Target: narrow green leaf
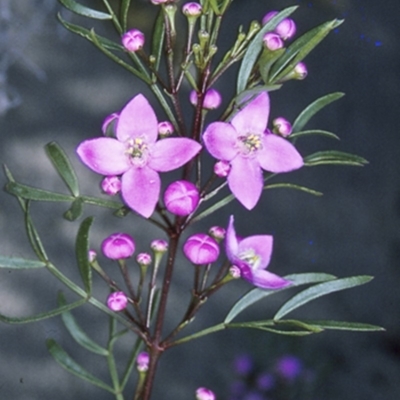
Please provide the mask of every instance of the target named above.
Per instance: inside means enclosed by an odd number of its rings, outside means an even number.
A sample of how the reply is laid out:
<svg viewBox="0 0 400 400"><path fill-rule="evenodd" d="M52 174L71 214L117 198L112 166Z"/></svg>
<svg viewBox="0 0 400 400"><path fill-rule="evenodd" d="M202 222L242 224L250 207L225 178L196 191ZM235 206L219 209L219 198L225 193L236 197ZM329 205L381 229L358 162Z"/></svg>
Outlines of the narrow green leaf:
<svg viewBox="0 0 400 400"><path fill-rule="evenodd" d="M131 1L132 0L121 0L121 16L122 30L123 32L127 31L127 27L128 13Z"/></svg>
<svg viewBox="0 0 400 400"><path fill-rule="evenodd" d="M312 324L308 323L304 321L296 320L290 319L292 320L281 320L275 321L275 324L282 326L282 325L288 327L294 327L299 329L308 331L314 333L319 333L323 331L323 329Z"/></svg>
<svg viewBox="0 0 400 400"><path fill-rule="evenodd" d="M104 356L108 355L107 349L103 348L90 338L86 334L77 323L75 319L72 314L68 311L61 314L61 316L64 324L68 331L76 342L81 346L85 348L91 352ZM67 304L64 296L61 291L58 296L58 305L63 306Z"/></svg>
<svg viewBox="0 0 400 400"><path fill-rule="evenodd" d="M94 376L85 369L70 357L66 351L53 339L47 339L46 344L47 348L56 361L65 369L69 372L75 375L84 380L88 381L94 385L106 390L114 394L114 389L105 383Z"/></svg>
<svg viewBox="0 0 400 400"><path fill-rule="evenodd" d="M331 103L343 97L345 93L339 92L334 92L319 98L307 106L298 116L295 120L292 127L293 133L296 133L302 130L304 127L312 117L325 107Z"/></svg>
<svg viewBox="0 0 400 400"><path fill-rule="evenodd" d="M338 140L340 140L340 138L335 134L331 132L323 130L308 130L304 131L300 131L295 133L292 133L289 137L290 140L299 138L300 137L314 135L319 135Z"/></svg>
<svg viewBox="0 0 400 400"><path fill-rule="evenodd" d="M77 219L82 215L83 211L83 206L84 202L82 198L78 198L74 200L71 206L64 214L64 218L65 218L70 221L73 221Z"/></svg>
<svg viewBox="0 0 400 400"><path fill-rule="evenodd" d="M25 215L25 227L29 241L33 250L37 256L41 261L46 262L48 259L46 252L39 235L34 225L29 212L30 208L30 201L24 201L19 198L21 206L24 211Z"/></svg>
<svg viewBox="0 0 400 400"><path fill-rule="evenodd" d="M63 180L74 197L79 197L79 190L78 179L73 168L71 163L68 157L62 148L55 142L51 142L46 145L45 148L47 154L50 160Z"/></svg>
<svg viewBox="0 0 400 400"><path fill-rule="evenodd" d="M235 97L235 103L240 107L242 107L246 104L241 104L247 102L253 97L260 93L265 92L269 92L274 91L279 89L283 86L281 85L264 85L260 86L257 86L253 88L244 91L239 94Z"/></svg>
<svg viewBox="0 0 400 400"><path fill-rule="evenodd" d="M33 269L42 268L46 266L45 262L35 260L31 260L20 258L16 258L10 257L0 256L0 268L13 269Z"/></svg>
<svg viewBox="0 0 400 400"><path fill-rule="evenodd" d="M299 329L294 330L284 329L286 328L281 329L277 327L273 327L269 326L271 324L266 324L264 325L257 322L247 322L232 324L226 324L226 328L255 329L283 335L290 336L303 336L307 335L318 332L308 329L304 330L304 329L299 330Z"/></svg>
<svg viewBox="0 0 400 400"><path fill-rule="evenodd" d="M344 21L335 19L331 21L326 22L304 34L290 45L282 57L272 66L269 78L271 82L277 82L293 71L296 65L306 57L328 34L332 30L338 26Z"/></svg>
<svg viewBox="0 0 400 400"><path fill-rule="evenodd" d="M89 294L91 293L92 285L92 272L88 256L89 250L89 231L92 223L94 219L93 217L89 217L84 220L80 226L77 236L75 245L75 249L77 261L81 277L84 285L85 291Z"/></svg>
<svg viewBox="0 0 400 400"><path fill-rule="evenodd" d="M347 165L359 166L363 166L369 162L363 158L359 156L343 152L330 150L332 151L323 151L314 153L304 158L304 166L314 166L326 164Z"/></svg>
<svg viewBox="0 0 400 400"><path fill-rule="evenodd" d="M323 193L306 187L299 185L287 183L278 183L276 184L271 184L264 186L264 189L268 189L285 188L294 189L308 193L316 196L320 196L324 194Z"/></svg>
<svg viewBox="0 0 400 400"><path fill-rule="evenodd" d="M324 329L338 330L357 331L385 331L385 329L379 326L369 324L353 322L335 321L305 321L306 323L319 328Z"/></svg>
<svg viewBox="0 0 400 400"><path fill-rule="evenodd" d="M152 42L151 53L156 59L154 66L155 70L159 69L163 48L165 32L164 19L164 13L161 7L158 14L158 15L153 28L153 33Z"/></svg>
<svg viewBox="0 0 400 400"><path fill-rule="evenodd" d="M263 37L266 32L274 30L278 23L285 18L292 14L299 6L292 6L281 11L266 24L263 27L256 35L250 43L248 47L241 63L238 75L237 84L237 94L239 94L246 89L248 80L255 64L262 49L263 45Z"/></svg>
<svg viewBox="0 0 400 400"><path fill-rule="evenodd" d="M35 322L56 316L64 312L69 311L82 305L88 300L82 299L75 302L55 309L50 311L34 315L34 316L16 318L10 317L0 314L0 321L10 324L21 324Z"/></svg>
<svg viewBox="0 0 400 400"><path fill-rule="evenodd" d="M80 4L73 0L59 0L62 5L66 8L75 13L82 16L88 17L93 19L104 20L108 20L112 19L112 16L106 13L91 9L87 7Z"/></svg>
<svg viewBox="0 0 400 400"><path fill-rule="evenodd" d="M219 16L220 12L217 0L208 0L209 3L213 11L217 16L218 14Z"/></svg>
<svg viewBox="0 0 400 400"><path fill-rule="evenodd" d="M74 200L73 196L52 192L44 190L21 184L14 182L10 182L6 184L5 189L10 193L21 198L29 200L40 201L48 201L69 202Z"/></svg>
<svg viewBox="0 0 400 400"><path fill-rule="evenodd" d="M353 277L343 278L318 284L306 289L294 296L283 305L274 316L274 320L278 320L294 310L311 301L331 293L347 289L361 285L370 281L374 278L370 276L355 276Z"/></svg>
<svg viewBox="0 0 400 400"><path fill-rule="evenodd" d="M323 282L335 279L336 277L332 275L323 273L302 273L300 274L293 274L285 276L285 279L291 280L292 285L288 287L281 289L276 290L262 289L257 288L250 291L245 295L240 300L236 302L229 312L224 321L224 323L228 323L232 321L236 316L249 307L259 301L266 297L290 288L302 285L315 283L319 282Z"/></svg>

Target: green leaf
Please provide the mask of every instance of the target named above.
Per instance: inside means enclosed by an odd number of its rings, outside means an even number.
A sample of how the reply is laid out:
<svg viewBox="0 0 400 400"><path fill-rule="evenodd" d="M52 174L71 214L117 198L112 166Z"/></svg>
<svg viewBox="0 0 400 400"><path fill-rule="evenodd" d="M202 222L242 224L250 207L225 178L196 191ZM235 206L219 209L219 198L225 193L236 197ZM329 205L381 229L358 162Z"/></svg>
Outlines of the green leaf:
<svg viewBox="0 0 400 400"><path fill-rule="evenodd" d="M305 323L301 329L298 324L296 325L296 330L290 330L285 327L280 328L275 326L271 328L271 323L264 323L264 321L253 321L251 322L247 322L231 324L227 324L225 328L242 328L255 329L283 335L290 336L303 336L319 332L314 330L308 329L304 329ZM302 330L297 329L298 328Z"/></svg>
<svg viewBox="0 0 400 400"><path fill-rule="evenodd" d="M77 219L82 215L83 211L83 206L84 202L82 198L77 198L72 204L70 208L64 213L64 218L65 218L70 221L73 221Z"/></svg>
<svg viewBox="0 0 400 400"><path fill-rule="evenodd" d="M21 184L14 182L8 182L5 187L8 192L23 199L38 201L48 201L69 202L74 200L73 196L52 192L44 190Z"/></svg>
<svg viewBox="0 0 400 400"><path fill-rule="evenodd" d="M304 158L304 166L313 166L329 164L342 165L363 166L369 162L363 158L359 156L343 152L330 150L332 151L323 151L314 153Z"/></svg>
<svg viewBox="0 0 400 400"><path fill-rule="evenodd" d="M319 328L324 329L338 330L357 331L385 331L385 329L379 326L369 324L353 322L335 321L306 321L306 323Z"/></svg>
<svg viewBox="0 0 400 400"><path fill-rule="evenodd" d="M82 305L88 300L82 299L75 302L55 309L47 312L42 313L27 317L17 318L10 317L0 314L0 321L10 324L21 324L35 322L39 321L56 316L64 312L69 311Z"/></svg>
<svg viewBox="0 0 400 400"><path fill-rule="evenodd" d="M298 116L295 120L292 127L293 132L296 133L302 130L303 128L308 122L312 117L325 107L331 103L343 97L345 93L339 92L334 92L319 98L306 107Z"/></svg>
<svg viewBox="0 0 400 400"><path fill-rule="evenodd" d="M45 262L34 260L30 260L21 258L17 258L0 256L0 268L13 269L33 269L42 268L46 266Z"/></svg>
<svg viewBox="0 0 400 400"><path fill-rule="evenodd" d="M75 319L71 313L68 311L61 314L62 319L64 324L68 331L76 342L81 346L94 353L104 356L108 356L108 351L104 348L99 345L90 338L86 334L77 323ZM58 296L58 305L63 306L67 304L64 296L61 291Z"/></svg>
<svg viewBox="0 0 400 400"><path fill-rule="evenodd" d="M46 344L47 348L56 361L65 369L69 372L75 375L84 380L88 381L94 385L106 390L114 394L114 389L105 383L94 376L85 369L70 357L60 345L53 339L47 339Z"/></svg>
<svg viewBox="0 0 400 400"><path fill-rule="evenodd" d="M30 243L33 250L37 256L41 261L46 262L48 259L46 252L39 235L34 225L29 213L30 205L30 201L23 201L21 198L20 204L24 211L25 215L25 227L28 237Z"/></svg>
<svg viewBox="0 0 400 400"><path fill-rule="evenodd" d="M51 142L46 145L45 148L47 154L50 160L65 183L73 196L75 197L79 197L79 190L78 179L73 168L71 163L68 157L61 147L55 142Z"/></svg>
<svg viewBox="0 0 400 400"><path fill-rule="evenodd" d="M244 91L239 94L235 97L235 102L238 106L243 107L255 96L260 93L265 92L269 92L274 91L279 89L283 86L281 85L264 85L260 86L257 86L253 88Z"/></svg>
<svg viewBox="0 0 400 400"><path fill-rule="evenodd" d="M245 295L240 300L236 302L229 312L224 321L224 323L228 323L232 321L236 316L249 307L259 301L266 297L290 288L306 284L310 284L319 282L323 282L335 279L336 277L332 275L323 273L302 273L300 274L293 274L285 276L285 279L291 280L292 285L279 290L261 289L256 288L250 291Z"/></svg>
<svg viewBox="0 0 400 400"><path fill-rule="evenodd" d="M340 138L335 134L331 132L323 130L305 130L307 131L302 131L294 133L292 133L289 137L290 140L299 138L300 137L314 135L319 135L334 139L340 140Z"/></svg>
<svg viewBox="0 0 400 400"><path fill-rule="evenodd" d="M274 316L274 320L278 320L294 310L311 301L328 294L365 284L374 278L370 276L354 276L330 281L315 285L301 292L294 296L283 305Z"/></svg>
<svg viewBox="0 0 400 400"><path fill-rule="evenodd" d="M247 49L241 64L238 75L237 84L237 94L239 94L246 89L248 80L255 64L262 49L263 45L263 37L266 32L274 30L280 21L292 14L299 6L293 6L288 8L287 8L280 12L267 23L263 27L256 35L250 43Z"/></svg>
<svg viewBox="0 0 400 400"><path fill-rule="evenodd" d="M164 13L161 7L158 14L158 15L153 28L153 33L152 42L151 53L156 59L154 66L155 70L158 70L161 59L163 48L164 38L165 34L164 19Z"/></svg>
<svg viewBox="0 0 400 400"><path fill-rule="evenodd" d="M276 184L271 184L264 186L264 189L268 189L285 188L294 189L308 193L316 196L320 196L324 194L323 193L306 187L299 185L287 183L278 183Z"/></svg>
<svg viewBox="0 0 400 400"><path fill-rule="evenodd" d="M296 65L306 57L328 34L332 30L339 26L344 21L335 19L331 21L326 22L304 34L290 45L282 57L272 66L269 78L271 83L278 82L287 75L292 72Z"/></svg>
<svg viewBox="0 0 400 400"><path fill-rule="evenodd" d="M88 217L81 224L77 235L75 247L76 256L79 269L82 280L84 285L85 291L89 294L91 293L92 285L92 272L90 264L88 255L89 251L89 231L92 223L94 219L93 217Z"/></svg>
<svg viewBox="0 0 400 400"><path fill-rule="evenodd" d="M131 1L132 0L121 0L121 14L122 30L123 32L127 31L127 25L128 13Z"/></svg>
<svg viewBox="0 0 400 400"><path fill-rule="evenodd" d="M80 4L73 0L59 0L62 5L69 10L79 15L87 17L94 19L103 20L108 20L112 19L112 16L106 13L94 10Z"/></svg>

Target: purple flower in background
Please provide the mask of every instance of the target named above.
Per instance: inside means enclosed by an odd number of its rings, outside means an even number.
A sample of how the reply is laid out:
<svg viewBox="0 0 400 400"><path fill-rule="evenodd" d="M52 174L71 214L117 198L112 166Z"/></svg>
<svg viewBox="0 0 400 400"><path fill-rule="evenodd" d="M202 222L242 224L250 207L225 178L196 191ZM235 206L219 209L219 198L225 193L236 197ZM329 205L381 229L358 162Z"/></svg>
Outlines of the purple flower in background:
<svg viewBox="0 0 400 400"><path fill-rule="evenodd" d="M206 147L210 154L217 159L230 162L231 168L227 177L229 187L234 196L249 210L257 204L263 189L263 178L262 169L274 173L288 172L300 168L304 164L301 156L292 144L283 138L275 135L266 130L270 107L268 94L263 92L252 100L241 110L236 114L230 122L215 122L210 124L204 133L203 138Z"/></svg>
<svg viewBox="0 0 400 400"><path fill-rule="evenodd" d="M234 218L232 215L227 229L225 243L227 256L230 262L238 267L241 272L241 278L245 279L256 286L265 289L279 289L287 286L292 283L285 279L265 270L269 263L272 253L273 237L269 235L262 235L250 236L240 240L236 235L234 224Z"/></svg>
<svg viewBox="0 0 400 400"><path fill-rule="evenodd" d="M157 141L158 131L158 123L154 110L143 95L139 94L130 101L121 111L116 128L116 138L106 137L92 139L82 142L78 147L77 152L83 163L94 171L105 176L121 175L121 191L123 199L128 206L139 214L146 218L150 217L154 210L159 197L161 184L158 172L167 172L178 168L185 164L200 151L201 145L192 139L186 138L167 138Z"/></svg>
<svg viewBox="0 0 400 400"><path fill-rule="evenodd" d="M276 363L275 368L278 375L287 380L291 381L297 378L301 374L303 367L301 360L297 356L287 355L279 358Z"/></svg>

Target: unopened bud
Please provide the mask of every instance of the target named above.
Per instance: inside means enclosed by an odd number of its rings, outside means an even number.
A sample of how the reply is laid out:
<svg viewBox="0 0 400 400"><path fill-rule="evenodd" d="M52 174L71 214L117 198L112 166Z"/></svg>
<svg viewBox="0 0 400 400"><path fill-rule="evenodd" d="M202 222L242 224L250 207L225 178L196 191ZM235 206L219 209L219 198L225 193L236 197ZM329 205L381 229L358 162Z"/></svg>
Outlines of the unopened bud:
<svg viewBox="0 0 400 400"><path fill-rule="evenodd" d="M108 258L115 260L124 259L128 258L132 256L135 250L135 243L132 237L125 233L115 233L103 240L101 247L104 255Z"/></svg>
<svg viewBox="0 0 400 400"><path fill-rule="evenodd" d="M212 110L217 108L221 105L222 99L222 98L219 92L215 89L208 89L205 94L203 102L203 108L208 110ZM193 90L190 94L190 101L192 105L197 106L198 96L197 92Z"/></svg>
<svg viewBox="0 0 400 400"><path fill-rule="evenodd" d="M114 311L118 312L123 310L127 307L128 301L127 297L124 292L118 291L120 292L114 292L109 295L107 299L107 307L113 311Z"/></svg>
<svg viewBox="0 0 400 400"><path fill-rule="evenodd" d="M284 46L283 40L281 38L277 33L271 32L267 32L263 37L263 41L264 45L268 50L273 51L283 48Z"/></svg>
<svg viewBox="0 0 400 400"><path fill-rule="evenodd" d="M215 262L218 258L220 250L218 244L215 239L205 234L201 233L190 236L183 246L183 251L185 255L193 264L198 265L203 265Z"/></svg>
<svg viewBox="0 0 400 400"><path fill-rule="evenodd" d="M241 271L239 267L235 265L232 265L229 269L229 275L234 279L239 279L241 276Z"/></svg>
<svg viewBox="0 0 400 400"><path fill-rule="evenodd" d="M164 240L160 239L156 239L151 242L150 246L153 251L157 253L165 253L168 249L168 243Z"/></svg>
<svg viewBox="0 0 400 400"><path fill-rule="evenodd" d="M190 2L183 5L182 10L183 14L188 17L198 17L201 15L202 11L202 6L198 3L194 2Z"/></svg>
<svg viewBox="0 0 400 400"><path fill-rule="evenodd" d="M188 181L184 180L180 180L172 183L168 186L164 194L164 203L168 211L176 215L181 216L186 216L192 213L197 207L199 203L200 197L198 188L192 183Z"/></svg>
<svg viewBox="0 0 400 400"><path fill-rule="evenodd" d="M230 171L231 167L228 161L221 160L221 161L216 162L214 166L214 172L217 176L222 178L228 176L228 175Z"/></svg>
<svg viewBox="0 0 400 400"><path fill-rule="evenodd" d="M90 249L88 252L88 259L90 263L94 262L96 260L97 256L97 254L95 250Z"/></svg>
<svg viewBox="0 0 400 400"><path fill-rule="evenodd" d="M117 176L106 176L102 181L101 183L101 187L104 192L108 195L112 196L115 195L120 192L121 188L121 181L119 177Z"/></svg>
<svg viewBox="0 0 400 400"><path fill-rule="evenodd" d="M212 237L218 242L222 241L225 237L226 231L225 229L219 226L214 226L210 228L208 232L210 235Z"/></svg>
<svg viewBox="0 0 400 400"><path fill-rule="evenodd" d="M282 117L279 117L273 120L273 132L282 136L285 137L289 136L292 132L292 126L289 121Z"/></svg>
<svg viewBox="0 0 400 400"><path fill-rule="evenodd" d="M196 390L196 400L215 400L216 398L214 392L209 389L202 387L201 387Z"/></svg>
<svg viewBox="0 0 400 400"><path fill-rule="evenodd" d="M134 52L140 50L143 46L145 42L145 35L140 31L136 29L132 29L132 30L126 32L122 37L122 43L124 47L127 51Z"/></svg>
<svg viewBox="0 0 400 400"><path fill-rule="evenodd" d="M152 258L150 254L146 253L139 253L136 258L136 260L140 266L148 266L151 264L152 260Z"/></svg>
<svg viewBox="0 0 400 400"><path fill-rule="evenodd" d="M137 370L140 372L145 372L147 371L149 367L150 359L149 353L142 351L144 352L139 353L136 360L137 366Z"/></svg>
<svg viewBox="0 0 400 400"><path fill-rule="evenodd" d="M163 121L158 123L158 132L161 137L165 137L169 136L174 132L174 128L173 124L169 121Z"/></svg>

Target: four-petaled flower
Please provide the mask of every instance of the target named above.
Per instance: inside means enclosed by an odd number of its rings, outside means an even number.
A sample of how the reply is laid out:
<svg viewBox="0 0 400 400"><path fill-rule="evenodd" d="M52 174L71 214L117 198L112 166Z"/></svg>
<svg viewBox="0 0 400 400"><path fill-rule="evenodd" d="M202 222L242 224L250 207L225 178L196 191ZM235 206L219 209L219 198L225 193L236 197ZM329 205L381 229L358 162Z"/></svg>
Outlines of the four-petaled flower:
<svg viewBox="0 0 400 400"><path fill-rule="evenodd" d="M201 145L192 139L186 138L167 138L157 141L158 131L158 122L153 109L144 96L140 94L131 100L122 110L119 116L116 128L116 138L102 137L84 141L78 147L77 152L83 163L95 172L107 176L121 175L121 194L126 204L139 214L146 218L150 217L154 210L159 197L161 184L158 172L167 172L181 167L194 157L201 150Z"/></svg>
<svg viewBox="0 0 400 400"><path fill-rule="evenodd" d="M292 283L285 279L265 270L269 263L272 253L273 237L269 235L256 235L241 239L236 236L234 225L234 219L231 215L226 233L225 244L227 257L231 263L239 268L241 273L241 277L256 286L265 289L279 289L287 286Z"/></svg>
<svg viewBox="0 0 400 400"><path fill-rule="evenodd" d="M210 154L217 159L229 162L231 166L227 179L229 187L234 196L249 210L257 204L263 189L263 178L262 169L274 173L288 172L300 168L303 164L303 158L289 141L266 130L269 113L269 98L267 93L263 92L251 101L228 122L214 122L209 125L203 135L205 145Z"/></svg>

